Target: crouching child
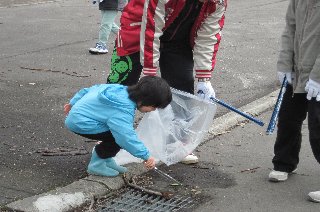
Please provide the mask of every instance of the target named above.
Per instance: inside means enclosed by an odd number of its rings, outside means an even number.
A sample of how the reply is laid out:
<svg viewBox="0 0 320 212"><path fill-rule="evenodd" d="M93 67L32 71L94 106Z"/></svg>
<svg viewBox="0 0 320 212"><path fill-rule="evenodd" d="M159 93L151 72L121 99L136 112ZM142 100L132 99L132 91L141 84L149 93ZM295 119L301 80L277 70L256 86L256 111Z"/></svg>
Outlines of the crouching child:
<svg viewBox="0 0 320 212"><path fill-rule="evenodd" d="M152 169L155 167L155 160L150 153L141 140L138 139L134 126L134 118L136 109L143 113L153 111L157 108L164 108L172 101L172 96L170 88L166 81L160 77L150 76L146 76L141 78L137 84L130 86L126 86L118 84L101 84L95 85L89 88L85 88L76 93L69 103L64 106L64 111L66 115L65 125L71 131L85 138L102 141L94 147L92 151L92 155L87 170L89 174L111 177L117 176L120 173L125 173L128 169L117 164L113 158L123 148L134 156L143 160L145 168Z"/></svg>

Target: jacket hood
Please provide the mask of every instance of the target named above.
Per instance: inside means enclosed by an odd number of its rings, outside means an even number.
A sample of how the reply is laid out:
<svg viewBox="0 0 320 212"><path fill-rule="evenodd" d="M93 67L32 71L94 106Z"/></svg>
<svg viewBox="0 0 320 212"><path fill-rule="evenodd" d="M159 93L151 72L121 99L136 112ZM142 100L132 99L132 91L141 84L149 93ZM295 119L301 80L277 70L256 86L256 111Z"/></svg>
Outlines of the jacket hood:
<svg viewBox="0 0 320 212"><path fill-rule="evenodd" d="M106 84L100 88L98 96L99 101L103 103L104 104L130 109L136 109L136 103L131 100L130 101L129 95L127 90L127 86L116 84Z"/></svg>

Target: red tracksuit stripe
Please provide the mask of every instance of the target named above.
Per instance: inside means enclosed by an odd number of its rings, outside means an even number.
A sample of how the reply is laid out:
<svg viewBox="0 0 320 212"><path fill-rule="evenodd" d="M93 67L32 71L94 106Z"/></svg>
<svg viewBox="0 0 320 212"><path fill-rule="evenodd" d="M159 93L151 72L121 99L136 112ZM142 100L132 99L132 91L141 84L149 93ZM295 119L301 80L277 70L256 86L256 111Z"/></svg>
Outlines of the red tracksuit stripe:
<svg viewBox="0 0 320 212"><path fill-rule="evenodd" d="M148 10L146 18L147 19L146 23L145 38L151 38L146 40L145 39L144 48L144 67L153 67L153 45L155 29L155 23L154 19L157 3L158 5L158 0L150 0L148 6L149 9ZM150 63L152 64L147 64Z"/></svg>
<svg viewBox="0 0 320 212"><path fill-rule="evenodd" d="M219 46L221 39L221 34L219 33L215 35L217 39L217 41L215 45L214 44L214 49L212 59L212 69L213 71L216 63L216 57L219 47ZM224 25L224 22L225 16L223 15L219 22L220 29L220 33Z"/></svg>

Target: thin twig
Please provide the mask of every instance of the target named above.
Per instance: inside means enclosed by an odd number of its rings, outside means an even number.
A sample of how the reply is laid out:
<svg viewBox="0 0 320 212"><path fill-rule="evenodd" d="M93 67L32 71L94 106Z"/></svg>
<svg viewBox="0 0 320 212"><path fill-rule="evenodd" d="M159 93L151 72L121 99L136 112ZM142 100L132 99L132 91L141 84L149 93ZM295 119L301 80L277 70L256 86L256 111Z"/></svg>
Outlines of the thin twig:
<svg viewBox="0 0 320 212"><path fill-rule="evenodd" d="M92 208L95 202L95 199L93 195L91 197L91 203L89 207L88 211L93 211Z"/></svg>
<svg viewBox="0 0 320 212"><path fill-rule="evenodd" d="M160 192L144 188L135 184L130 183L128 179L127 179L125 174L124 173L123 177L125 184L131 187L142 191L149 194L163 197L167 199L170 199L173 195L172 193L168 192Z"/></svg>
<svg viewBox="0 0 320 212"><path fill-rule="evenodd" d="M71 156L78 155L84 155L90 153L87 150L82 147L80 148L75 148L77 149L71 148L58 148L52 149L44 148L40 148L35 152L37 153L41 153L42 156L64 156L73 155Z"/></svg>
<svg viewBox="0 0 320 212"><path fill-rule="evenodd" d="M149 194L160 196L163 196L161 192L154 191L152 190L146 189L135 184L130 183L128 179L126 177L124 173L123 177L125 184L129 186L140 190Z"/></svg>
<svg viewBox="0 0 320 212"><path fill-rule="evenodd" d="M84 78L85 77L90 77L90 75L79 75L75 72L72 72L75 74L71 74L67 72L62 71L58 71L49 69L36 68L22 67L22 66L19 68L23 69L35 71L41 71L48 72L59 73L71 76L80 77Z"/></svg>
<svg viewBox="0 0 320 212"><path fill-rule="evenodd" d="M241 171L241 173L249 171L253 171L261 167L254 167L256 168L246 169Z"/></svg>

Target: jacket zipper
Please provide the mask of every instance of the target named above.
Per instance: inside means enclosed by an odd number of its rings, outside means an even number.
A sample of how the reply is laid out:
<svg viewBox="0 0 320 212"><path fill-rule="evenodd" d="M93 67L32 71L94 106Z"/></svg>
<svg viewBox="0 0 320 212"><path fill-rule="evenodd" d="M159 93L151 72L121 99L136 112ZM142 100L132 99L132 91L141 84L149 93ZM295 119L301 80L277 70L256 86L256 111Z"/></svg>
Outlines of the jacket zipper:
<svg viewBox="0 0 320 212"><path fill-rule="evenodd" d="M179 24L176 28L169 40L170 42L172 40L179 28L183 22L184 22L191 12L193 8L194 4L193 2L187 14L184 18Z"/></svg>

